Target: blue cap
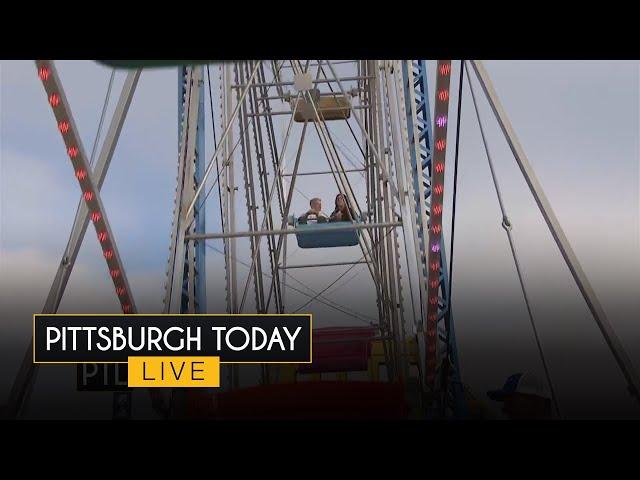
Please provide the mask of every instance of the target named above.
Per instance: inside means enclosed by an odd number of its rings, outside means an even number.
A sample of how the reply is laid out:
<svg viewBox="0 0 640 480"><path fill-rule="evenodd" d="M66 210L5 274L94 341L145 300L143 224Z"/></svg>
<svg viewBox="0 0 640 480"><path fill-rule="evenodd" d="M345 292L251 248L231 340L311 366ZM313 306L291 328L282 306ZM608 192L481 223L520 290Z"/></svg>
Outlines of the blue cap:
<svg viewBox="0 0 640 480"><path fill-rule="evenodd" d="M541 397L550 399L551 396L545 385L542 383L538 377L531 373L527 372L528 373L518 373L508 377L502 389L486 392L490 399L498 401L502 401L516 393Z"/></svg>
<svg viewBox="0 0 640 480"><path fill-rule="evenodd" d="M523 373L518 373L508 377L502 389L489 391L488 390L487 394L491 400L502 401L506 398L512 395L518 391L518 386Z"/></svg>

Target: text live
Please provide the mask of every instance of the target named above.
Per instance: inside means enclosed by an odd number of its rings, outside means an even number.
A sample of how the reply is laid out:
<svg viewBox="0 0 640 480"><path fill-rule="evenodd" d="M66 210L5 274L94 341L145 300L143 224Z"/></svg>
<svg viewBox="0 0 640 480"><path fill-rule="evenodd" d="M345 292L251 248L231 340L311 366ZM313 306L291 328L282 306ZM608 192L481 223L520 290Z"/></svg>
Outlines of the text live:
<svg viewBox="0 0 640 480"><path fill-rule="evenodd" d="M173 356L169 357L128 357L128 387L220 387L220 361L219 357L192 356L194 357Z"/></svg>

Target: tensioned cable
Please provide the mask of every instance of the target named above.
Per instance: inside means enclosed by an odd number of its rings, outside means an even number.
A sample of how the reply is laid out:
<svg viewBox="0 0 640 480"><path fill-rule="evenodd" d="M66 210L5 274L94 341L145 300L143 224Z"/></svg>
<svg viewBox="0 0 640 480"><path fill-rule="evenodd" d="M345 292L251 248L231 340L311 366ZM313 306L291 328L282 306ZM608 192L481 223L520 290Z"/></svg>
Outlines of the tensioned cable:
<svg viewBox="0 0 640 480"><path fill-rule="evenodd" d="M317 299L321 295L323 294L340 280L355 267L359 263L355 263L341 274L331 283L322 290L314 297L313 297L300 307L296 309L293 313L297 313ZM363 256L357 261L360 262L365 257Z"/></svg>
<svg viewBox="0 0 640 480"><path fill-rule="evenodd" d="M460 73L458 97L458 105L455 149L454 172L453 188L452 209L452 215L451 238L449 253L450 257L448 293L448 300L450 307L451 305L452 280L455 228L456 212L457 190L459 156L459 146L460 134L461 114L464 78L464 60L462 60L460 66Z"/></svg>
<svg viewBox="0 0 640 480"><path fill-rule="evenodd" d="M206 66L207 72L208 90L209 94L212 129L214 145L214 150L217 149L217 142L213 104L213 99L212 94L210 72L209 65ZM225 228L224 221L224 217L222 205L222 196L221 189L219 181L215 180L218 186L219 201L220 211L220 216L221 222L222 230L223 232ZM218 179L220 175L220 170L218 156L216 156L216 170L217 174L216 179ZM202 204L203 206L206 199L206 195Z"/></svg>
<svg viewBox="0 0 640 480"><path fill-rule="evenodd" d="M325 297L332 294L342 286L347 284L359 275L365 272L365 268L366 267L362 266L358 268L357 268L353 275L347 278L345 278L343 282L338 283L326 292Z"/></svg>
<svg viewBox="0 0 640 480"><path fill-rule="evenodd" d="M316 299L320 302L339 311L368 324L369 325L372 323L342 308L347 308L333 301L321 297ZM311 297L311 295L305 292L294 287L287 283L284 283L287 287L307 297ZM207 244L207 247L210 248L220 254L224 255L224 252L211 245ZM237 262L245 267L250 268L250 265L236 258L232 258ZM270 279L274 278L266 273L262 271L262 275ZM303 284L307 288L312 291L312 289ZM295 280L297 281L302 284L299 280Z"/></svg>
<svg viewBox="0 0 640 480"><path fill-rule="evenodd" d="M366 257L367 253L372 253L368 252L358 259L357 262L352 265L340 275L331 283L318 293L318 296L325 292L335 284L349 272L358 265ZM294 314L297 313L315 300L317 296L316 296L300 307L293 312ZM388 235L392 232L394 227L392 227L386 232L384 236L377 244L378 245L385 240ZM369 250L380 247L376 246Z"/></svg>
<svg viewBox="0 0 640 480"><path fill-rule="evenodd" d="M546 379L550 389L552 398L558 417L562 418L551 378L538 333L534 320L518 259L513 239L511 233L512 225L509 220L506 211L502 198L492 159L489 150L480 116L472 83L467 69L466 73L479 126L490 169L499 204L502 214L502 226L507 234L514 261L530 320L538 350L540 355L545 373Z"/></svg>
<svg viewBox="0 0 640 480"><path fill-rule="evenodd" d="M328 298L328 292L327 295L322 295L321 297L324 301L335 304L343 309L347 312L351 313L353 316L358 318L370 325L377 324L378 320L365 314L356 311L343 305L336 302L332 299ZM303 282L299 280L292 275L288 273L286 277L290 278L311 292L311 294L317 294L318 292L311 288ZM357 274L361 273L365 270L360 270ZM311 295L308 296L311 297Z"/></svg>
<svg viewBox="0 0 640 480"><path fill-rule="evenodd" d="M355 318L370 325L372 323L364 319L364 315L360 315L352 311L346 307L323 296L322 296L317 300L322 303L339 311ZM286 283L286 286L301 294L310 298L312 296ZM302 282L292 277L291 278L293 279L304 287L314 293L316 292ZM250 265L236 258L235 260L249 269ZM266 273L262 272L262 275L270 279L274 278ZM218 249L209 245L210 248L219 253L223 253Z"/></svg>
<svg viewBox="0 0 640 480"><path fill-rule="evenodd" d="M365 320L360 318L356 315L342 309L345 307L337 303L321 297L318 301L341 312L351 316L369 324L369 322ZM310 298L312 294L309 294L294 287L287 283L285 285L295 291L305 296ZM249 264L238 259L232 257L235 261L244 266L250 268ZM207 245L207 246L218 253L223 254L223 252L211 245ZM272 279L273 277L263 271L262 274L263 276L269 278L267 279ZM314 291L308 287L298 280L295 280L306 288L312 291Z"/></svg>
<svg viewBox="0 0 640 480"><path fill-rule="evenodd" d="M362 164L358 165L349 157L355 158L353 154L343 142L339 138L335 137L336 144L335 145L336 149L341 153L342 153L343 157L354 169L362 170L366 167ZM364 178L365 176L364 171L359 171L360 176ZM327 130L329 131L328 125Z"/></svg>
<svg viewBox="0 0 640 480"><path fill-rule="evenodd" d="M113 83L115 75L115 69L113 69L111 73L110 79L108 85L99 122L98 128L96 134L93 145L90 160L90 166L93 166L95 159L95 155L97 148L103 125L106 112L108 106Z"/></svg>
<svg viewBox="0 0 640 480"><path fill-rule="evenodd" d="M305 199L310 201L311 200L310 197L309 197L297 187L294 187L294 190L303 196Z"/></svg>
<svg viewBox="0 0 640 480"><path fill-rule="evenodd" d="M452 300L452 286L453 264L454 243L456 214L457 188L459 153L460 128L464 78L464 60L460 60L460 76L459 81L456 132L455 151L453 188L452 209L451 241L449 250L450 258L448 286L448 295L449 315L444 319L451 318ZM445 395L448 390L449 374L443 375L443 385L442 389ZM450 325L446 325L446 344L448 349L450 345ZM444 416L444 410L446 406L446 402L442 402L442 413Z"/></svg>
<svg viewBox="0 0 640 480"><path fill-rule="evenodd" d="M321 297L325 299L325 300L329 300L328 296L338 289L343 285L347 284L360 274L364 273L366 267L362 266L356 270L354 274L347 278L345 278L343 282L337 283L331 288L326 291ZM307 288L315 294L319 293L309 287L303 284ZM293 277L289 272L286 276L293 278ZM361 314L364 318L367 315ZM302 284L303 283L296 280L297 281ZM371 316L367 318L372 318Z"/></svg>

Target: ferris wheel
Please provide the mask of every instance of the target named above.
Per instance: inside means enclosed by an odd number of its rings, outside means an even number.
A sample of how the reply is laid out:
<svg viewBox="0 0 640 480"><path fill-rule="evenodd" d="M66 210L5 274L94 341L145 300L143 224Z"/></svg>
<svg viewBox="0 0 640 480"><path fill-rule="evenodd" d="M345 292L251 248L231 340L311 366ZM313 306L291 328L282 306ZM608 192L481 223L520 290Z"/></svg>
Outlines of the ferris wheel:
<svg viewBox="0 0 640 480"><path fill-rule="evenodd" d="M227 314L312 312L317 303L342 315L345 323L316 329L313 366L295 369L265 365L260 372L260 385L297 384L301 375L319 379L329 373L345 380L352 371L366 371L368 384L393 384L417 394L415 408L428 417L466 418L469 411L458 358L447 252L453 245L454 231L444 232L445 175L457 175L457 140L460 134L459 116L450 105L453 69L451 60L434 61L435 85L429 86L429 63L425 60L264 60L178 65L178 162L162 314L207 313L206 256L211 253L223 257L224 295ZM129 70L98 160L91 168L53 61L35 62L82 193L73 230L43 312L56 312L89 222L93 223L124 315L136 313L135 300L99 193L142 69ZM581 292L630 386L637 392L640 384L532 169L481 61L460 61L459 102L466 73L477 113L475 83L486 97L545 220ZM301 202L315 195L302 182L341 196L346 217L337 215L324 222L302 221ZM330 299L327 292L348 288L361 267L375 303L373 314L357 311L360 306ZM35 381L36 366L31 363L30 348L11 392L10 413L20 415ZM503 215L502 226L506 231L527 306L529 301L488 148L487 154ZM322 270L328 282L320 288L295 280L291 270L313 272ZM128 418L131 411L131 393L114 393L114 418ZM241 391L242 365L225 368L225 390ZM181 407L179 395L167 399L153 392L154 405L164 413ZM214 141L212 155L205 156L206 102ZM552 392L553 385L530 307L531 323ZM205 222L206 208L219 207L219 223L213 228ZM290 263L294 254L324 260ZM313 142L317 155L304 154ZM452 210L455 225L455 179Z"/></svg>
<svg viewBox="0 0 640 480"><path fill-rule="evenodd" d="M390 382L409 379L411 366L416 367L415 379L433 392L439 391L445 365L453 387L440 399L460 413L464 402L451 403L462 394L448 306L446 262L442 226L447 123L451 63L443 60L438 65L436 108L438 136L434 146L425 62L375 61L276 61L266 62L241 62L220 66L220 125L225 125L208 165L200 162L198 143L198 103L202 99L204 67L183 69L182 138L175 205L164 305L166 313L197 313L202 304L199 259L204 258L206 240L223 239L224 248L227 312L232 313L289 313L286 296L287 270L351 266L327 286L331 287L362 262L367 268L375 295L377 317L359 332L380 347ZM319 177L343 195L353 214L351 220L301 225L293 214L292 202L300 177ZM354 258L348 261L287 265L287 247L293 243L288 237L293 236L299 249L351 248ZM206 233L198 224L203 199L217 186L220 199L222 232ZM323 155L313 160L314 171L301 171L303 150L312 135L318 140ZM238 278L237 239L249 238L248 276ZM237 229L237 211L244 207L248 230ZM305 303L325 299L326 287ZM353 161L341 146L360 155ZM295 152L291 164L287 163L289 148ZM279 126L285 132L281 139L275 134ZM357 335L353 327L341 335ZM270 382L268 372L263 373L262 382ZM205 190L210 176L215 179Z"/></svg>

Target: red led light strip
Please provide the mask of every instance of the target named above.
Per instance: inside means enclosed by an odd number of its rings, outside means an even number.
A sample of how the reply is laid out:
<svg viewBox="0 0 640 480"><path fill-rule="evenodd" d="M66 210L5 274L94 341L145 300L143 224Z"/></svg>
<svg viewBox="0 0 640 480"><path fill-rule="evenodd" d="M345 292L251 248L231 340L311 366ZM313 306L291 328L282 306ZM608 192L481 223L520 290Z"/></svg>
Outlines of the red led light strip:
<svg viewBox="0 0 640 480"><path fill-rule="evenodd" d="M135 306L116 246L113 241L106 215L96 187L91 176L85 154L78 140L79 138L75 125L71 116L71 112L55 68L51 61L37 60L36 64L38 75L43 84L48 100L56 119L57 127L61 134L66 147L67 154L71 162L82 192L83 198L91 214L91 220L94 225L113 283L124 313L135 313Z"/></svg>
<svg viewBox="0 0 640 480"><path fill-rule="evenodd" d="M428 254L429 261L427 298L428 296L427 319L425 330L426 360L426 382L433 387L435 380L437 365L437 323L439 310L438 299L439 295L441 254L440 249L444 192L444 181L447 139L447 127L448 123L451 64L450 60L438 60L436 87L436 98L434 116L435 121L433 130L434 146L432 157L431 182L431 205Z"/></svg>

